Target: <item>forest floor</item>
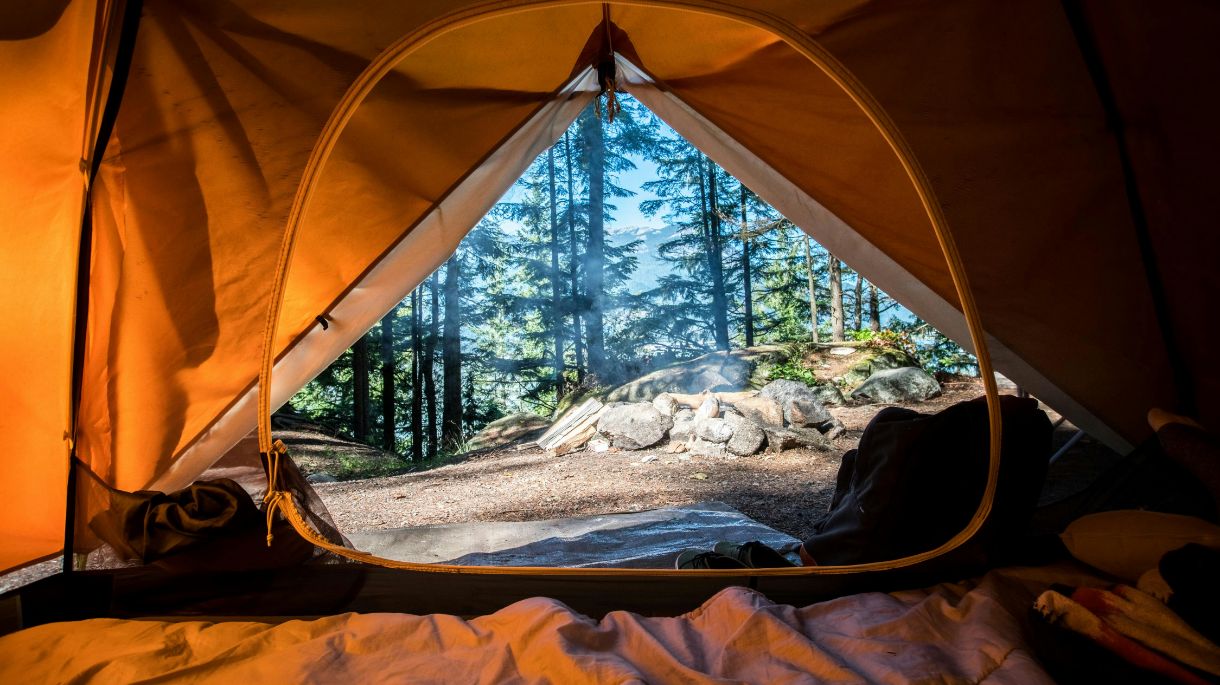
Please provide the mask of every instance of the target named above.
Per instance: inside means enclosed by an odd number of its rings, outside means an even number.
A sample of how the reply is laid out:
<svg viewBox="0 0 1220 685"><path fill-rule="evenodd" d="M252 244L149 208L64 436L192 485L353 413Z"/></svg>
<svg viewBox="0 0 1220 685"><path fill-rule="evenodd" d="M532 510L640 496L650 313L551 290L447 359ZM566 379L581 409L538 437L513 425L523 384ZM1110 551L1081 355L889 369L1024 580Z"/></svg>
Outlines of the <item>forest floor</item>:
<svg viewBox="0 0 1220 685"><path fill-rule="evenodd" d="M829 408L848 428L834 443L833 452L798 449L746 457L712 457L669 454L662 449L592 453L585 451L553 457L536 448L513 445L471 453L457 461L425 471L353 481L314 485L341 530L352 531L480 521L521 521L635 511L713 501L725 502L754 519L798 538L805 538L829 507L842 454L855 447L869 420L887 404ZM982 380L965 376L942 379L943 394L923 403L902 405L929 414L982 394ZM1056 444L1064 442L1074 429L1065 423L1056 434ZM1043 406L1054 421L1060 416ZM1015 393L1011 385L1000 392Z"/></svg>

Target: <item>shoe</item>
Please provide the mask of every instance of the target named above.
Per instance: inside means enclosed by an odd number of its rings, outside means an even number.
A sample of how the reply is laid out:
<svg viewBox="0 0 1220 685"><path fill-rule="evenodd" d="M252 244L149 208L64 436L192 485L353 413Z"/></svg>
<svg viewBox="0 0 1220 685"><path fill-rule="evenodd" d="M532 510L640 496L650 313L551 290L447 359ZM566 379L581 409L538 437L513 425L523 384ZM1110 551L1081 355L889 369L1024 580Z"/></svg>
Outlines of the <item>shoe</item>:
<svg viewBox="0 0 1220 685"><path fill-rule="evenodd" d="M679 554L675 561L675 568L679 570L704 569L744 569L748 567L738 560L718 553L689 549Z"/></svg>
<svg viewBox="0 0 1220 685"><path fill-rule="evenodd" d="M780 568L797 566L777 551L758 541L747 542L740 544L723 541L715 544L714 552L720 555L734 560L750 568Z"/></svg>

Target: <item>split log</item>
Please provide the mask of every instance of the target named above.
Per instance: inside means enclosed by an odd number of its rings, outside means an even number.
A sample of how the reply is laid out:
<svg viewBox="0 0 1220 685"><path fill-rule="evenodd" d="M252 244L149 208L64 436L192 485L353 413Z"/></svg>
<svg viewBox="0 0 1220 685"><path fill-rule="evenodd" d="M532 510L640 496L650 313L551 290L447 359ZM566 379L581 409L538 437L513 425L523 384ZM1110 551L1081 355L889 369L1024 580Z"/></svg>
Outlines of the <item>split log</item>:
<svg viewBox="0 0 1220 685"><path fill-rule="evenodd" d="M599 400L591 398L563 415L536 443L540 448L554 454L562 454L579 450L596 434L596 425L604 406Z"/></svg>

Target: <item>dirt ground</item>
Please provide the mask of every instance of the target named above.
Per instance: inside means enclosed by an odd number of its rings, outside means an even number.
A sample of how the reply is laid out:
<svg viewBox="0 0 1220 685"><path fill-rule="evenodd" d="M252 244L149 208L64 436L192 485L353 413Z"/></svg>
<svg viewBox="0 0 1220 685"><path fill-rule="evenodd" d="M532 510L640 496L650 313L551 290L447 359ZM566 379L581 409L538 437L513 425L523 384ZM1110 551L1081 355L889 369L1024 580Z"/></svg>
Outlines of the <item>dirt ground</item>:
<svg viewBox="0 0 1220 685"><path fill-rule="evenodd" d="M855 447L866 424L885 404L830 409L849 429L835 441L832 453L804 449L745 457L708 457L667 454L663 449L576 453L552 458L535 448L509 447L472 454L463 461L422 472L356 481L320 484L315 487L341 529L348 531L476 521L518 521L634 511L713 500L727 503L760 522L799 538L807 537L828 508L842 454ZM980 380L953 376L942 381L943 395L909 407L931 414L955 403L981 395ZM1072 429L1069 424L1060 428L1058 440L1063 441ZM1015 392L1011 386L1000 392ZM1050 411L1052 421L1060 416ZM1076 486L1068 484L1064 494Z"/></svg>

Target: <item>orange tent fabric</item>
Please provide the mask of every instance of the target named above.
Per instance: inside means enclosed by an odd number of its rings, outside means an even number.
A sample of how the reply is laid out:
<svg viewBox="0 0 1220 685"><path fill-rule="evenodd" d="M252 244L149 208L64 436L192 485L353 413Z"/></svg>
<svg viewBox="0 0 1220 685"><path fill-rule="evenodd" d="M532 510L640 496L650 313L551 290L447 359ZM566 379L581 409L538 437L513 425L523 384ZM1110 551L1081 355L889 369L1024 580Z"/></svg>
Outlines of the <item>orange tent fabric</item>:
<svg viewBox="0 0 1220 685"><path fill-rule="evenodd" d="M290 208L313 155L321 162L295 248L277 342L274 400L282 403L440 262L486 206L594 93L588 68L610 51L635 72L623 84L817 238L943 331L966 338L944 259L909 179L875 127L845 91L796 49L795 40L823 51L855 79L892 121L928 177L959 247L1000 369L1101 439L1119 447L1146 437L1142 416L1149 406L1196 407L1205 424L1220 419L1206 305L1218 288L1207 173L1220 141L1207 116L1220 61L1206 57L1220 9L1184 0L1153 5L1039 0L1012 2L716 2L697 0L610 3L529 0L305 3L145 1L130 74L94 193L90 294L78 439L80 457L99 477L124 490L186 484L254 427L254 386L271 282ZM116 18L108 3L72 0L58 14L18 9L0 37L0 81L13 96L0 105L0 196L7 324L0 349L13 408L2 426L3 568L55 552L61 537L70 406L74 272L84 189L79 161L89 148ZM1160 316L1126 183L1134 178L1146 216L1154 270L1161 273L1166 299ZM349 91L384 61L387 72L340 122ZM1122 148L1096 78L1098 59L1125 130ZM1174 380L1174 367L1187 369L1193 389ZM1093 43L1081 43L1080 17Z"/></svg>

